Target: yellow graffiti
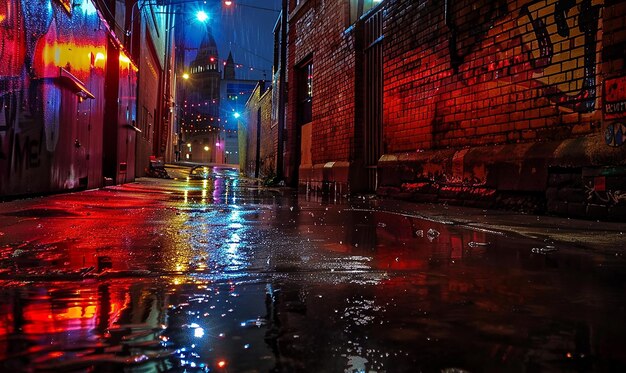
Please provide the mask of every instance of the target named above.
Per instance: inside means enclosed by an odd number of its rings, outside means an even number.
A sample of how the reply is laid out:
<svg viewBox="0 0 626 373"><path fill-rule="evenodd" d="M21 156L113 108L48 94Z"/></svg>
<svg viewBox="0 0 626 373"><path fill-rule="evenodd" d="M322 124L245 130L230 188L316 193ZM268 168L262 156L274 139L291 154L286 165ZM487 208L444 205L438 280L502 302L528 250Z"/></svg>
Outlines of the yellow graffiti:
<svg viewBox="0 0 626 373"><path fill-rule="evenodd" d="M527 52L531 54L533 61L543 61L535 72L533 78L542 83L556 88L567 96L575 96L584 88L585 70L585 52L586 34L580 24L582 0L571 0L576 4L563 13L565 24L561 23L562 30L560 30L557 18L559 14L558 3L563 1L550 0L534 2L527 5L528 13L521 15L518 19L518 25L522 31L521 37ZM543 31L550 40L542 40L537 30L537 22L545 27ZM591 0L591 6L603 5L603 0ZM546 42L551 45L550 56L546 55Z"/></svg>

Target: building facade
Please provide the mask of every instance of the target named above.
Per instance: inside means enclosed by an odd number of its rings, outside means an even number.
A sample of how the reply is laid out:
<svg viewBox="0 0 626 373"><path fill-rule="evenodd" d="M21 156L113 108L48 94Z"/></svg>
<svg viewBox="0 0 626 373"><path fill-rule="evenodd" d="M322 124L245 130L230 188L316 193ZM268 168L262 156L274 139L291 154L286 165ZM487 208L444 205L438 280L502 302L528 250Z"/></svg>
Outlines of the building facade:
<svg viewBox="0 0 626 373"><path fill-rule="evenodd" d="M215 40L212 35L211 30L207 28L206 33L198 49L196 56L187 69L189 77L183 81L179 80L179 87L181 107L180 119L180 160L199 163L232 164L238 164L239 160L237 117L241 115L245 103L256 85L256 81L236 79L236 66L233 57L230 53L227 59L221 62Z"/></svg>
<svg viewBox="0 0 626 373"><path fill-rule="evenodd" d="M220 86L220 96L222 97L220 114L223 119L223 136L225 140L224 153L224 163L229 164L239 164L238 127L241 116L244 112L246 102L253 93L258 81L248 80L236 79L236 65L230 52L228 57L224 64L224 70L223 79Z"/></svg>
<svg viewBox="0 0 626 373"><path fill-rule="evenodd" d="M241 155L239 165L242 172L251 177L264 179L270 182L277 177L277 173L276 157L277 155L277 133L278 129L276 121L272 119L272 108L273 86L268 86L265 81L260 81L253 92L246 104L245 115L239 123L239 147Z"/></svg>
<svg viewBox="0 0 626 373"><path fill-rule="evenodd" d="M293 185L340 185L352 192L369 191L421 201L455 202L473 206L510 207L546 211L574 216L624 218L626 206L626 149L624 145L625 98L625 1L578 0L574 1L509 1L295 0L288 2L287 72L289 87L286 103L286 145L283 153L285 178Z"/></svg>
<svg viewBox="0 0 626 373"><path fill-rule="evenodd" d="M163 124L153 114L160 103L158 95L138 97L138 89L152 89L144 85L139 66L151 65L157 79L155 84L161 86L163 58L157 57L163 52L165 20L161 14L164 8L151 5L139 5L134 1L85 1L47 0L37 1L3 0L0 7L0 32L2 36L0 85L0 197L61 192L71 190L102 187L107 184L132 181L137 175L137 159L146 159L153 153L151 148L140 146L141 138ZM138 101L153 118L138 114ZM132 50L133 42L147 47ZM151 56L145 52L150 48L153 52ZM146 16L156 21L146 22Z"/></svg>

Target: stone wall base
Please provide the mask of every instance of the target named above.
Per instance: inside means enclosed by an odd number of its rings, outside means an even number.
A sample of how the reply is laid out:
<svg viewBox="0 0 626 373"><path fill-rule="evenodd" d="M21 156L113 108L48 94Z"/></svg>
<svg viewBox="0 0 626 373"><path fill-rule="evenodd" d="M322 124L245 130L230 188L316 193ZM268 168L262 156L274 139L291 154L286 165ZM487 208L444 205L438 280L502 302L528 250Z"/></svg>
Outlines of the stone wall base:
<svg viewBox="0 0 626 373"><path fill-rule="evenodd" d="M378 163L378 195L420 202L446 203L485 208L502 208L533 213L547 213L580 218L626 221L626 146L616 148L607 146L601 134L568 140L527 144L514 144L478 147L459 150L448 149L383 155Z"/></svg>
<svg viewBox="0 0 626 373"><path fill-rule="evenodd" d="M299 168L299 187L308 191L316 191L324 193L333 193L339 195L345 195L350 194L350 182L349 178L351 165L350 162L327 162L327 163L311 165L301 165Z"/></svg>

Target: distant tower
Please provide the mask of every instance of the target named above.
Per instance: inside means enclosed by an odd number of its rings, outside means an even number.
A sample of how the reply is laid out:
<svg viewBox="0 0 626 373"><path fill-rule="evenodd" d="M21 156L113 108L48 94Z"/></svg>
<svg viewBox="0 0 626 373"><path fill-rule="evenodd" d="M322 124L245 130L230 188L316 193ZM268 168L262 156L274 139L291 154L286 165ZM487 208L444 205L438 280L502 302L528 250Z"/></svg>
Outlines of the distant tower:
<svg viewBox="0 0 626 373"><path fill-rule="evenodd" d="M199 104L207 104L201 106L203 112L216 120L219 116L220 85L221 75L219 69L219 58L217 46L210 29L207 29L207 33L201 43L196 57L190 65L190 72L193 77L193 81L196 88L195 95L196 93L195 101Z"/></svg>
<svg viewBox="0 0 626 373"><path fill-rule="evenodd" d="M224 79L227 80L234 80L235 78L235 65L233 57L231 52L229 52L228 58L224 66Z"/></svg>

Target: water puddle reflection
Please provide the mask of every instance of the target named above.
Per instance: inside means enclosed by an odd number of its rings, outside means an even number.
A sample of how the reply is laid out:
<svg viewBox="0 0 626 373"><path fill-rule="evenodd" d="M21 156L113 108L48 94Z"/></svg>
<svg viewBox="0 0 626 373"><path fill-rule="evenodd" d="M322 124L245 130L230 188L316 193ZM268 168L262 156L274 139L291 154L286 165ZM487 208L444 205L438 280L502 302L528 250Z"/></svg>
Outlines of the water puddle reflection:
<svg viewBox="0 0 626 373"><path fill-rule="evenodd" d="M231 171L210 173L202 180L168 180L152 186L130 185L80 196L53 196L45 202L65 211L45 212L46 206L30 206L27 213L10 212L12 225L1 228L0 245L0 365L1 371L274 371L349 372L358 371L471 371L626 370L626 354L623 349L626 273L623 259L582 252L550 242L537 242L426 220L412 214L380 211L369 198L347 201L339 195L330 199L308 194L299 196L243 183Z"/></svg>

